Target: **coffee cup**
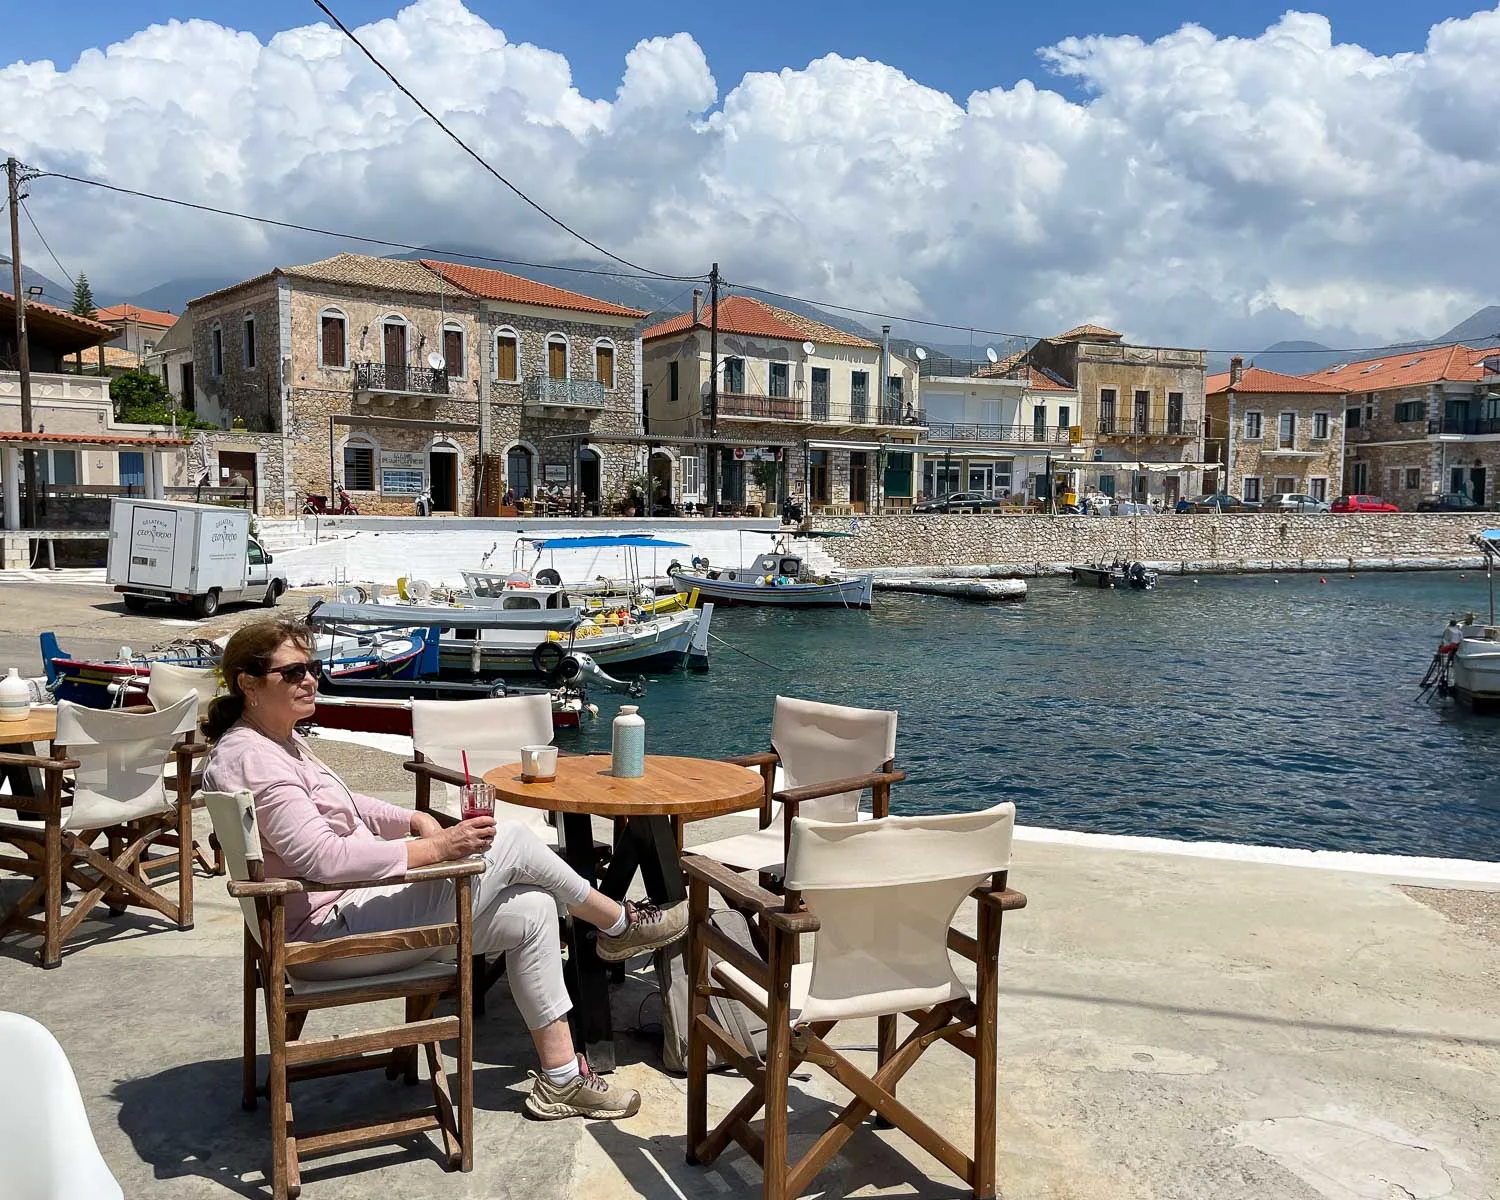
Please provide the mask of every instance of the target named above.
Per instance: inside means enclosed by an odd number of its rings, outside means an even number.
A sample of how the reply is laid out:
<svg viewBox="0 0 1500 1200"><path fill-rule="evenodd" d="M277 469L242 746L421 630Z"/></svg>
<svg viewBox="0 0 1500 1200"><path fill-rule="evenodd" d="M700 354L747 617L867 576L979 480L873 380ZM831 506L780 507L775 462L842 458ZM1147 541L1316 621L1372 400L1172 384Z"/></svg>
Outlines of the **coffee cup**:
<svg viewBox="0 0 1500 1200"><path fill-rule="evenodd" d="M558 751L557 747L550 745L533 745L521 747L521 775L523 782L547 782L555 779Z"/></svg>

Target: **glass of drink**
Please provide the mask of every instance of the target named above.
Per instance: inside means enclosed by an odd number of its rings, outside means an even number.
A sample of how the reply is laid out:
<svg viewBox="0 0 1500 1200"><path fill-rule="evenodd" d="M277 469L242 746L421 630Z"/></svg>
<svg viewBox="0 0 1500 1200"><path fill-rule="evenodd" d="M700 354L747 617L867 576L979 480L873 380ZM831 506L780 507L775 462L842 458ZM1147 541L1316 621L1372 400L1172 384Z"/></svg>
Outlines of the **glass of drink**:
<svg viewBox="0 0 1500 1200"><path fill-rule="evenodd" d="M460 786L460 798L461 818L466 820L481 816L493 816L495 807L496 791L493 785L482 782L474 782Z"/></svg>

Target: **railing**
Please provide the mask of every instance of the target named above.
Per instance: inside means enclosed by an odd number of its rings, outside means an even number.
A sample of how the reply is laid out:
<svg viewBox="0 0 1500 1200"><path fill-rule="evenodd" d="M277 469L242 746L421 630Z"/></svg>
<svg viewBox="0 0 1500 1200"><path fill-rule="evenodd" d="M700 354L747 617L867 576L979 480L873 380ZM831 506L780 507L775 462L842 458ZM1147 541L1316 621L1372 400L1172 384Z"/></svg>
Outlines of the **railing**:
<svg viewBox="0 0 1500 1200"><path fill-rule="evenodd" d="M1428 419L1428 434L1473 435L1495 434L1500 433L1500 417L1484 418L1451 418L1446 416L1441 419Z"/></svg>
<svg viewBox="0 0 1500 1200"><path fill-rule="evenodd" d="M602 409L607 407L607 394L603 384L595 380L561 379L543 375L527 377L524 387L525 400L547 407L561 407Z"/></svg>
<svg viewBox="0 0 1500 1200"><path fill-rule="evenodd" d="M989 441L1030 444L1066 445L1070 439L1068 427L1046 427L1040 430L1033 425L999 425L929 421L924 413L919 422L928 429L928 441L981 442Z"/></svg>
<svg viewBox="0 0 1500 1200"><path fill-rule="evenodd" d="M1180 418L1175 417L1162 420L1135 417L1115 418L1102 418L1098 421L1097 433L1102 436L1129 437L1151 436L1158 437L1192 437L1200 427L1202 421L1195 416L1186 415Z"/></svg>
<svg viewBox="0 0 1500 1200"><path fill-rule="evenodd" d="M812 422L836 424L897 426L921 424L920 416L914 412L908 420L901 405L889 404L877 409L870 402L842 401L820 398L809 400L801 397L771 396L756 394L721 392L718 398L718 416L791 422ZM707 410L708 400L705 396L702 403Z"/></svg>
<svg viewBox="0 0 1500 1200"><path fill-rule="evenodd" d="M996 363L991 363L988 359L974 360L959 359L930 352L927 358L919 361L918 366L919 377L924 379L952 377L981 377L999 380L1024 383L1030 381L1027 367L1018 365L1002 372Z"/></svg>
<svg viewBox="0 0 1500 1200"><path fill-rule="evenodd" d="M378 363L363 363L356 366L355 389L361 391L436 396L449 395L449 377L446 371L414 366L401 366Z"/></svg>

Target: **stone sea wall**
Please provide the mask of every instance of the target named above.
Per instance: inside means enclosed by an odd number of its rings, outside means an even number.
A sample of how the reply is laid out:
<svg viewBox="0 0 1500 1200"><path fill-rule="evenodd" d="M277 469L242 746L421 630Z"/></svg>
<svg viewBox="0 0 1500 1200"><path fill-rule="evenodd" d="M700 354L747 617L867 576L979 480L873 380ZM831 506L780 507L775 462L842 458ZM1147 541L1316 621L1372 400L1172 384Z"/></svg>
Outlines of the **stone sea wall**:
<svg viewBox="0 0 1500 1200"><path fill-rule="evenodd" d="M928 515L859 517L852 537L821 544L837 562L848 568L987 568L975 574L1049 574L1076 564L1115 559L1140 560L1165 570L1223 571L1410 568L1476 565L1482 556L1468 538L1482 529L1500 527L1500 514L1400 514L1167 514L1151 517ZM823 520L819 527L847 531L851 523Z"/></svg>

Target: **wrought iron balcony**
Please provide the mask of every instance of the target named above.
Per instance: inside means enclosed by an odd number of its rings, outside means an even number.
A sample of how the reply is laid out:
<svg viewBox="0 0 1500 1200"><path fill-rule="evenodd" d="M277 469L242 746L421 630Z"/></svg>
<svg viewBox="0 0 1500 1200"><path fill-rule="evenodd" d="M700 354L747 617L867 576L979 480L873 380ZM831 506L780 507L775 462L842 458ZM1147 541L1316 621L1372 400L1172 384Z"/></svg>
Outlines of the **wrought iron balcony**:
<svg viewBox="0 0 1500 1200"><path fill-rule="evenodd" d="M992 424L942 422L929 421L923 413L920 423L927 427L929 442L994 442L1020 444L1066 445L1069 441L1068 427L1044 427L1039 429L1033 424L996 425Z"/></svg>
<svg viewBox="0 0 1500 1200"><path fill-rule="evenodd" d="M1445 415L1441 420L1428 419L1428 434L1435 434L1469 436L1492 434L1500 434L1500 417L1481 418L1467 417L1450 417Z"/></svg>
<svg viewBox="0 0 1500 1200"><path fill-rule="evenodd" d="M603 384L594 380L564 379L541 375L527 377L524 387L524 397L527 402L545 408L561 408L601 410L607 408L607 394Z"/></svg>
<svg viewBox="0 0 1500 1200"><path fill-rule="evenodd" d="M728 392L720 392L717 403L718 417L801 423L848 425L909 426L920 423L920 415L894 402L878 407L868 402L846 401L820 397L811 398ZM706 411L708 399L705 394L702 401Z"/></svg>
<svg viewBox="0 0 1500 1200"><path fill-rule="evenodd" d="M792 422L809 420L807 406L801 399L787 396L772 396L757 394L721 392L718 397L718 416L738 417Z"/></svg>
<svg viewBox="0 0 1500 1200"><path fill-rule="evenodd" d="M1133 438L1149 437L1168 438L1191 438L1197 436L1202 421L1195 415L1184 415L1163 420L1129 416L1121 418L1101 417L1097 424L1097 434L1102 437Z"/></svg>
<svg viewBox="0 0 1500 1200"><path fill-rule="evenodd" d="M355 366L355 390L359 392L430 397L450 395L449 377L446 371L414 366L398 366L379 363L362 363Z"/></svg>

